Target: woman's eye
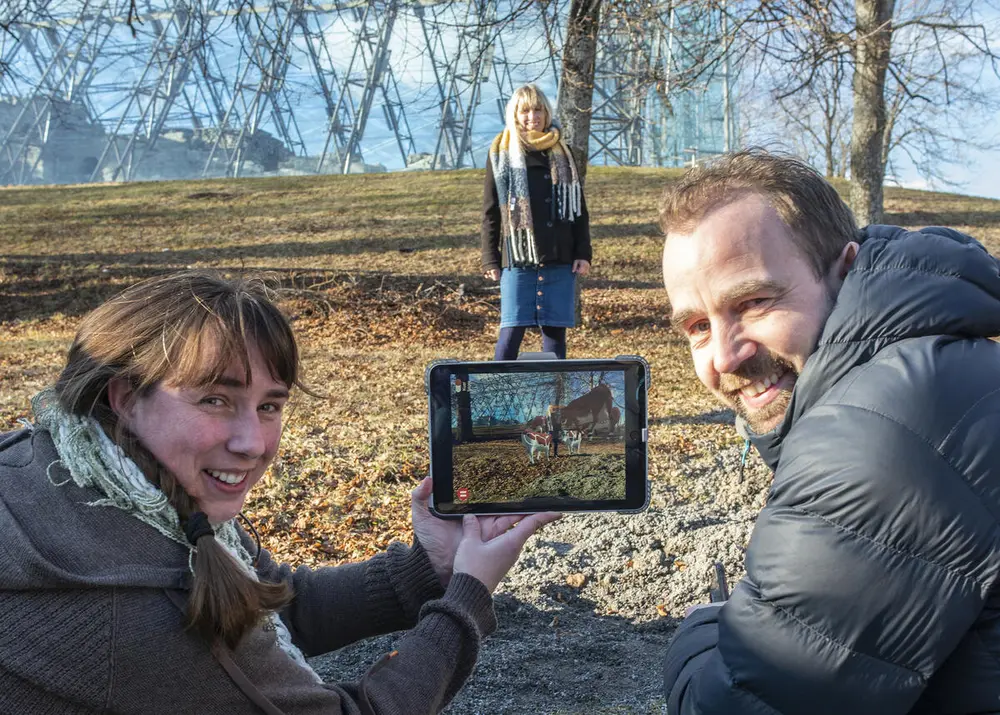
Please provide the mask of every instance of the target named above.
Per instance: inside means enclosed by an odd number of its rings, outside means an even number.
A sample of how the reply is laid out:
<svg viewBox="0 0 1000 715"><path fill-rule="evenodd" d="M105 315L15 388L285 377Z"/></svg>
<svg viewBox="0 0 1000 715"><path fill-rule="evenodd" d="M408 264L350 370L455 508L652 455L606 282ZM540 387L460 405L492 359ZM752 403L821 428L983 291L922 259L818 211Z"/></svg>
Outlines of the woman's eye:
<svg viewBox="0 0 1000 715"><path fill-rule="evenodd" d="M282 405L274 403L266 403L259 408L262 412L274 414L275 413L280 413L282 409Z"/></svg>
<svg viewBox="0 0 1000 715"><path fill-rule="evenodd" d="M224 401L222 398L214 396L207 396L200 401L203 403L212 406L220 406L224 405Z"/></svg>

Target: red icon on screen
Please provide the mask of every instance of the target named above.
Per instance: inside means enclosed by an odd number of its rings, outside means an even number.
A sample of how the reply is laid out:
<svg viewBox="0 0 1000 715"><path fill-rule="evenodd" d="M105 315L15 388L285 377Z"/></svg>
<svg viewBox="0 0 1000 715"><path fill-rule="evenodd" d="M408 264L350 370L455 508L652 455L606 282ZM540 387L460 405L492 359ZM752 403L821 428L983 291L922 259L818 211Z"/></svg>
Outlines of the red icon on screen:
<svg viewBox="0 0 1000 715"><path fill-rule="evenodd" d="M469 490L463 487L456 490L456 497L458 501L463 502L467 501L469 497Z"/></svg>

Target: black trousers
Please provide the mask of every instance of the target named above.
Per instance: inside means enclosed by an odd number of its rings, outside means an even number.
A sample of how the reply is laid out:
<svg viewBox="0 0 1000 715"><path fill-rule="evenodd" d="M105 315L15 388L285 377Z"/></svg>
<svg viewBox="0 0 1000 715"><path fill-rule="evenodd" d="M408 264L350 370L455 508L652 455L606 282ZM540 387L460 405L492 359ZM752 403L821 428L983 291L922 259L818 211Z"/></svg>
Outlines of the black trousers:
<svg viewBox="0 0 1000 715"><path fill-rule="evenodd" d="M517 357L527 326L515 326L511 327L501 328L495 348L494 360L513 360ZM559 359L566 359L566 327L540 326L542 337L542 351L555 353Z"/></svg>

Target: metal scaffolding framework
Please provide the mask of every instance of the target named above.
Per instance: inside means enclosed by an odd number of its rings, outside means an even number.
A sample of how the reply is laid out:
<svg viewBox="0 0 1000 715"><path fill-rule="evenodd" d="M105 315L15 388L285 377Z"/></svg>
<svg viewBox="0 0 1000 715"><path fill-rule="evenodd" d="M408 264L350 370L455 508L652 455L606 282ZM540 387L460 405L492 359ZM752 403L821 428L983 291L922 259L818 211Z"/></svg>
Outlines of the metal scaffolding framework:
<svg viewBox="0 0 1000 715"><path fill-rule="evenodd" d="M623 414L625 409L624 378L621 372L579 371L570 373L499 373L472 375L466 386L471 394L471 419L476 425L487 424L522 424L530 419L545 416L550 405L567 403L589 392L603 382L612 388L612 404ZM452 405L452 427L457 426L458 403L457 390L451 393Z"/></svg>
<svg viewBox="0 0 1000 715"><path fill-rule="evenodd" d="M516 85L534 79L555 97L566 4L541 3L514 23L510 0L345 0L329 3L277 0L255 7L226 0L140 0L138 16L128 21L123 0L85 0L78 11L13 28L0 36L0 184L238 176L283 173L347 173L378 168L366 162L376 156L392 168L456 168L482 166L488 141L502 126L504 104ZM599 35L591 142L592 163L674 166L735 146L737 139L730 78L735 74L725 58L702 82L675 82L705 56L692 48L716 30L712 18L686 17L670 3L654 5L641 22L612 9L605 13Z"/></svg>

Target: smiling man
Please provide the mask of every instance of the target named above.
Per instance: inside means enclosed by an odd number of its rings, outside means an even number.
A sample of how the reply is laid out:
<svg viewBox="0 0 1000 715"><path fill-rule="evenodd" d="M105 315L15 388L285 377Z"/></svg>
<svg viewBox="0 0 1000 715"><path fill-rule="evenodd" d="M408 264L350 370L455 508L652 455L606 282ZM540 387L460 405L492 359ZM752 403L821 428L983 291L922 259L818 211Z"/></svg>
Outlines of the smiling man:
<svg viewBox="0 0 1000 715"><path fill-rule="evenodd" d="M746 575L725 604L698 608L680 625L667 654L664 677L669 712L714 715L746 713L820 714L971 713L1000 712L1000 394L1000 346L987 338L1000 334L1000 265L974 240L951 229L929 228L915 233L887 225L859 229L836 191L816 171L794 159L750 150L691 171L665 193L659 214L665 237L663 268L674 328L688 340L698 379L733 411L775 476L746 552Z"/></svg>

